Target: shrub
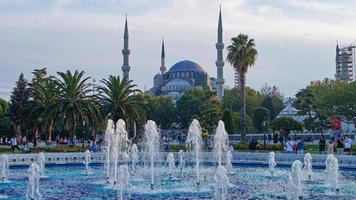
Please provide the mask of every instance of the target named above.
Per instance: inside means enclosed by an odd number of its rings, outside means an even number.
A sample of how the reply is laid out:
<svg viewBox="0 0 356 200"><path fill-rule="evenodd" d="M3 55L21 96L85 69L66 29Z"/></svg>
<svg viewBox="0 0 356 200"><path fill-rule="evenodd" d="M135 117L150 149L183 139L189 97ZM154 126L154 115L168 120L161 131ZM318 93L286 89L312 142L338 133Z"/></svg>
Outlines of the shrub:
<svg viewBox="0 0 356 200"><path fill-rule="evenodd" d="M170 144L169 147L169 151L174 152L178 152L180 150L186 151L186 149L187 149L185 144Z"/></svg>

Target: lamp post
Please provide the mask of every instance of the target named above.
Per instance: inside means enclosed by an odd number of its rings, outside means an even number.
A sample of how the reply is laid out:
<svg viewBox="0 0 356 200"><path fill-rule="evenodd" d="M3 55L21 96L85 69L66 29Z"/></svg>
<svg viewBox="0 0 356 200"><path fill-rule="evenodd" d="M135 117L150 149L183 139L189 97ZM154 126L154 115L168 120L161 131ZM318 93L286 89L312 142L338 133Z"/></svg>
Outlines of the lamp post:
<svg viewBox="0 0 356 200"><path fill-rule="evenodd" d="M262 126L264 133L264 151L266 151L266 130L265 129L266 125L265 127L266 122L264 119L263 124L263 128Z"/></svg>

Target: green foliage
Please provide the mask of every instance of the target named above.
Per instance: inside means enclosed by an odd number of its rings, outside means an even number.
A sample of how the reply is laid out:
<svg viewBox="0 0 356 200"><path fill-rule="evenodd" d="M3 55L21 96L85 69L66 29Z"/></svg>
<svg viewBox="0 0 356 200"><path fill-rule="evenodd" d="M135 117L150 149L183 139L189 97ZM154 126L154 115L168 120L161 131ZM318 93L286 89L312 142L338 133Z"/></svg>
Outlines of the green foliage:
<svg viewBox="0 0 356 200"><path fill-rule="evenodd" d="M75 128L85 122L85 124L97 124L101 119L98 102L90 96L91 91L91 85L88 81L89 77L84 77L84 72L75 71L74 73L68 72L57 72L61 79L57 78L54 80L57 88L58 88L58 97L54 101L50 111L51 115L56 119L57 126L62 127L62 129L69 131L72 138L75 132Z"/></svg>
<svg viewBox="0 0 356 200"><path fill-rule="evenodd" d="M234 132L234 128L235 124L234 123L232 111L230 109L226 109L223 111L222 120L224 122L226 131L230 134L233 134Z"/></svg>
<svg viewBox="0 0 356 200"><path fill-rule="evenodd" d="M169 147L169 151L174 152L178 152L180 150L186 151L187 149L186 145L184 144L170 144Z"/></svg>
<svg viewBox="0 0 356 200"><path fill-rule="evenodd" d="M283 145L279 144L266 144L266 151L283 151ZM235 151L236 150L243 151L247 151L249 150L248 145L249 144L235 144L233 145L232 145ZM263 145L258 145L258 150L264 150L264 149Z"/></svg>
<svg viewBox="0 0 356 200"><path fill-rule="evenodd" d="M110 119L114 120L115 122L119 119L123 119L127 122L132 121L142 120L143 116L144 100L142 96L136 94L140 92L140 90L134 88L137 86L130 81L132 80L122 79L118 76L109 76L108 80L104 79L101 81L105 86L99 86L100 97L100 101L102 106L102 111L103 115Z"/></svg>
<svg viewBox="0 0 356 200"><path fill-rule="evenodd" d="M258 133L261 133L268 130L269 116L269 110L263 107L259 107L255 109L253 117L253 123L254 127Z"/></svg>
<svg viewBox="0 0 356 200"><path fill-rule="evenodd" d="M221 108L221 104L214 94L210 91L202 90L204 89L197 89L191 90L187 92L177 101L176 106L176 110L175 112L177 116L177 121L182 123L183 127L188 127L191 122L194 118L198 119L202 127L206 128L210 131L214 129L212 128L217 125L219 118L220 120Z"/></svg>
<svg viewBox="0 0 356 200"><path fill-rule="evenodd" d="M11 96L9 110L8 108L8 113L10 118L17 127L17 131L21 134L21 129L24 124L26 121L26 114L28 106L29 96L29 92L27 86L28 86L27 82L24 78L24 75L21 73L15 87L12 92Z"/></svg>
<svg viewBox="0 0 356 200"><path fill-rule="evenodd" d="M174 105L172 100L171 97L157 96L146 96L146 102L147 100L145 111L146 109L146 116L147 120L154 120L159 127L163 129L170 128L171 123L173 122L174 116Z"/></svg>
<svg viewBox="0 0 356 200"><path fill-rule="evenodd" d="M290 131L301 131L303 130L303 126L302 124L291 117L282 117L274 120L271 125L273 130L276 131L281 131L284 135L285 137L289 135L290 133Z"/></svg>

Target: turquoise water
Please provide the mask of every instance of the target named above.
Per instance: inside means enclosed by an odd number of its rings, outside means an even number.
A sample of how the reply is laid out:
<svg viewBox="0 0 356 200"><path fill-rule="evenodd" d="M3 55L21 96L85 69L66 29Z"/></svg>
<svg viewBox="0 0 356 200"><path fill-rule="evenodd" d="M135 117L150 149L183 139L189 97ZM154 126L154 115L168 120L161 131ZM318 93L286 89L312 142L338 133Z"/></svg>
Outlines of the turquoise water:
<svg viewBox="0 0 356 200"><path fill-rule="evenodd" d="M117 191L112 187L105 186L104 169L102 165L97 165L91 166L91 174L84 174L84 166L80 165L53 165L46 167L46 176L40 180L40 189L43 199L53 200L58 199L71 199L86 200L113 199L117 199ZM125 191L125 197L132 199L212 199L214 190L214 166L204 166L201 172L201 188L199 192L195 190L195 174L193 168L187 167L183 177L177 172L173 181L167 179L169 170L165 167L159 167L155 176L155 191L150 191L149 170L144 168L131 174L131 187ZM274 175L270 175L266 166L254 166L238 165L233 168L232 172L229 176L230 185L228 191L228 199L287 199L289 168L277 168ZM356 199L356 171L346 170L340 171L340 193L338 198L334 191L330 191L325 185L325 174L323 169L315 169L313 176L312 181L304 181L304 199ZM5 183L0 183L0 198L15 199L25 199L27 183L27 168L22 167L10 168L10 173L9 182Z"/></svg>

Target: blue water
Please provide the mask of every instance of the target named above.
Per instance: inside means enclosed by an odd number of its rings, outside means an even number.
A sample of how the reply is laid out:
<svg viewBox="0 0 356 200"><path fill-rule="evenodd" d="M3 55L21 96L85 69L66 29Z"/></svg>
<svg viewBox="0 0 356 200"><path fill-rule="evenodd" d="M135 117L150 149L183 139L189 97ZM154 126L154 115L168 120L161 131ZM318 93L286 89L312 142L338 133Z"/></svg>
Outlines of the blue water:
<svg viewBox="0 0 356 200"><path fill-rule="evenodd" d="M40 192L43 198L50 200L59 199L63 200L70 199L86 200L117 199L117 190L111 187L105 186L104 170L102 165L92 165L90 174L84 174L84 166L80 165L54 165L46 167L46 177L40 180ZM184 177L180 177L180 173L176 172L176 181L171 181L167 180L169 170L165 167L159 167L155 176L155 190L151 192L149 181L150 174L148 169L139 170L132 174L131 188L125 192L126 198L129 194L131 199L212 199L214 190L214 166L205 166L201 171L201 188L198 193L195 188L195 173L193 169L189 167L186 170ZM278 168L273 176L270 174L265 166L239 166L234 166L233 174L229 174L230 186L228 190L228 199L287 199L289 168ZM356 171L346 170L340 171L340 193L338 198L334 191L330 191L325 185L325 172L321 169L314 170L313 180L304 182L304 199L356 199ZM25 199L27 183L27 168L19 167L10 169L9 183L0 183L0 198L7 196L7 199Z"/></svg>

